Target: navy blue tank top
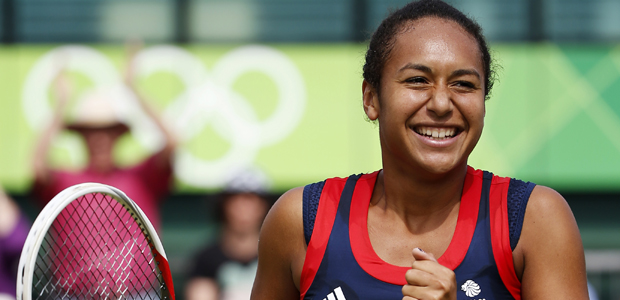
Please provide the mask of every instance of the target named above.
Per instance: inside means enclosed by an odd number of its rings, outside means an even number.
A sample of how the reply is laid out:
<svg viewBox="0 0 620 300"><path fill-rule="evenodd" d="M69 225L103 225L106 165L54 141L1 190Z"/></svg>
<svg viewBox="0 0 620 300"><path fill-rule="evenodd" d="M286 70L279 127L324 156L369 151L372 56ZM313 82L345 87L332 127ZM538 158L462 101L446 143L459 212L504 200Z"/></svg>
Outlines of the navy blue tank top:
<svg viewBox="0 0 620 300"><path fill-rule="evenodd" d="M391 265L381 260L372 248L367 230L367 213L378 172L370 174L354 175L347 178L334 178L306 186L304 190L304 228L308 246L301 277L301 299L349 300L362 299L402 299L402 286L406 284L405 273L409 268ZM438 259L439 263L455 271L458 286L457 299L464 300L520 299L520 283L514 270L512 252L519 237L526 204L534 184L498 176L468 167L455 231L451 242L444 254Z"/></svg>

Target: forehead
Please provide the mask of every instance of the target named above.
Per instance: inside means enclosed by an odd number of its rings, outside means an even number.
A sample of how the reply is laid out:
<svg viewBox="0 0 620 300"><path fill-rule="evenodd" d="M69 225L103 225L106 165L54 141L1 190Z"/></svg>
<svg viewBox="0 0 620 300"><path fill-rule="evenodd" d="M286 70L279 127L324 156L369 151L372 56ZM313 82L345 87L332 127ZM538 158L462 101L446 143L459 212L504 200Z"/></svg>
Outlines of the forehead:
<svg viewBox="0 0 620 300"><path fill-rule="evenodd" d="M457 23L453 21L436 17L425 17L420 19L403 24L400 31L395 35L394 46L387 63L409 63L413 62L420 63L435 63L439 62L447 64L455 63L462 67L474 68L479 70L481 75L483 70L482 55L476 39Z"/></svg>

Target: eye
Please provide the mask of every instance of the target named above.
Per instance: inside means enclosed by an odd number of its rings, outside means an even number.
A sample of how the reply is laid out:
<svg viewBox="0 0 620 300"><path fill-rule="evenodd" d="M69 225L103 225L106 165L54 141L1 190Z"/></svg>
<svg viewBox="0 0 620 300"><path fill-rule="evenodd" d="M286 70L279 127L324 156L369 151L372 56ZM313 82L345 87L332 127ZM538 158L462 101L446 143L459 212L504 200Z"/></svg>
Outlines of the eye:
<svg viewBox="0 0 620 300"><path fill-rule="evenodd" d="M419 76L415 76L417 77L410 77L405 80L406 83L417 84L428 83L428 79L427 81L426 78Z"/></svg>
<svg viewBox="0 0 620 300"><path fill-rule="evenodd" d="M474 83L467 81L457 81L453 83L453 85L454 87L464 89L471 90L476 89L476 85Z"/></svg>

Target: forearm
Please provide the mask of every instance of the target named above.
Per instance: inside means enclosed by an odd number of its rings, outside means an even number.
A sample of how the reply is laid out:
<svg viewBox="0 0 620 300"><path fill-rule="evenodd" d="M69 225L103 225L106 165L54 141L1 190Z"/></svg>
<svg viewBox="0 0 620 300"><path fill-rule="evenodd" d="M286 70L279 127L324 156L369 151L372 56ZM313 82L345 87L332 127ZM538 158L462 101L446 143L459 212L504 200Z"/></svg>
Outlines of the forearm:
<svg viewBox="0 0 620 300"><path fill-rule="evenodd" d="M45 128L45 130L41 132L36 144L32 162L35 178L36 180L46 182L49 174L48 154L53 141L63 128L64 124L64 119L68 98L66 92L57 92L56 91L57 104L49 124Z"/></svg>
<svg viewBox="0 0 620 300"><path fill-rule="evenodd" d="M136 80L135 76L136 70L136 65L135 57L137 52L141 47L141 43L132 42L127 45L128 49L127 50L128 61L124 73L124 83L130 90L134 94L139 106L155 124L162 134L164 136L165 142L164 148L165 152L171 152L175 147L177 143L176 139L173 133L165 123L160 114L150 105L148 100L145 96L139 89L136 84Z"/></svg>
<svg viewBox="0 0 620 300"><path fill-rule="evenodd" d="M173 149L176 145L177 141L172 131L168 125L164 121L160 113L155 110L152 105L149 104L147 100L141 92L132 84L131 88L134 93L135 94L141 108L147 115L155 124L160 131L164 137L166 143L166 147Z"/></svg>

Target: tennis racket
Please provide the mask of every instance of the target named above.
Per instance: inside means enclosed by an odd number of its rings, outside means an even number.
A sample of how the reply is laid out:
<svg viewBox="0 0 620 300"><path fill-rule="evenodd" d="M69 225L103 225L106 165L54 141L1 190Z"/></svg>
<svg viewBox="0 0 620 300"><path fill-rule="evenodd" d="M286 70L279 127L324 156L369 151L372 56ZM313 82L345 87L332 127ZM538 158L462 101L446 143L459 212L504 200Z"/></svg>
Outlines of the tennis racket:
<svg viewBox="0 0 620 300"><path fill-rule="evenodd" d="M20 259L18 268L17 300L50 299L174 299L173 285L168 263L162 244L151 223L138 206L119 189L98 183L84 183L67 188L54 197L44 208L35 220L26 240Z"/></svg>

